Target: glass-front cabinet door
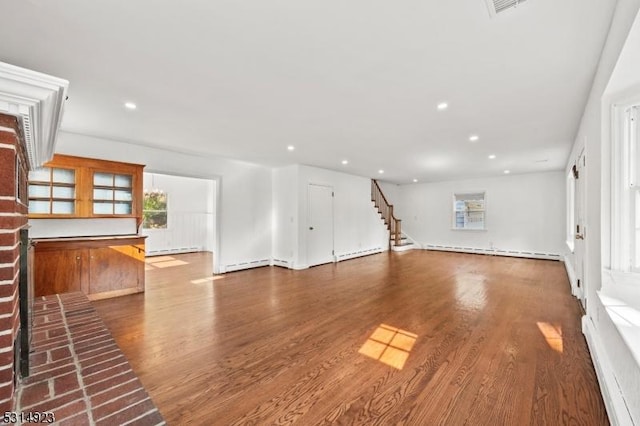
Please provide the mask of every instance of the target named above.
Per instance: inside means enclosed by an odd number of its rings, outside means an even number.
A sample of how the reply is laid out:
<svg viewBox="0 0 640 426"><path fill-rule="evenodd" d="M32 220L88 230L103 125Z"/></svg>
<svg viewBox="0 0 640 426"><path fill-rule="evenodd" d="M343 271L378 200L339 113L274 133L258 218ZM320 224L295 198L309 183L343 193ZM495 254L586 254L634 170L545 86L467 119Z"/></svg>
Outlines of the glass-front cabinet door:
<svg viewBox="0 0 640 426"><path fill-rule="evenodd" d="M72 169L55 167L44 167L39 169L34 170L29 173L29 214L36 215L56 215L73 216L76 212L76 170Z"/></svg>
<svg viewBox="0 0 640 426"><path fill-rule="evenodd" d="M133 175L103 172L95 172L93 175L93 200L92 207L93 215L132 215L133 211Z"/></svg>
<svg viewBox="0 0 640 426"><path fill-rule="evenodd" d="M29 173L28 197L29 201L29 217L43 219L94 218L135 218L137 229L142 225L142 181L143 165L105 160L55 154L53 159L40 168Z"/></svg>

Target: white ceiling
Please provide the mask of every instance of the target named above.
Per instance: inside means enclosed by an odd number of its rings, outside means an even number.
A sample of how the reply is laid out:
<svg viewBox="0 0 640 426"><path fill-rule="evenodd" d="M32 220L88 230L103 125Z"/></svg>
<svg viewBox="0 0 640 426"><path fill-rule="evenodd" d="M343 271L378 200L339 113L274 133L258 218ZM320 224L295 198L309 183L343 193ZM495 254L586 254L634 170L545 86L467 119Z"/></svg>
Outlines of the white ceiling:
<svg viewBox="0 0 640 426"><path fill-rule="evenodd" d="M519 173L563 169L580 120L615 4L614 0L530 0L491 19L484 0L433 1L325 0L196 0L180 2L165 0L3 0L0 4L0 60L71 80L62 130L190 152L234 158L277 167L298 162L401 183L499 175L506 169ZM126 100L136 102L138 109L130 112L122 106ZM435 106L442 101L450 103L447 111L438 111ZM472 133L481 136L475 144L467 140ZM297 147L292 153L286 150L288 144Z"/></svg>

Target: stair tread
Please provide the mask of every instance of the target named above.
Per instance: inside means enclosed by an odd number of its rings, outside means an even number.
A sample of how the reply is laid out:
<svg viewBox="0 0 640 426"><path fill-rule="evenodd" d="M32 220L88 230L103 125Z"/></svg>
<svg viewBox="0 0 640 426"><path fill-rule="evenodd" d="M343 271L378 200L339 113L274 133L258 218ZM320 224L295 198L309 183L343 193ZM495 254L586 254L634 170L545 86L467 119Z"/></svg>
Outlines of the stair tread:
<svg viewBox="0 0 640 426"><path fill-rule="evenodd" d="M413 242L402 242L398 244L394 244L395 247L397 247L413 245Z"/></svg>

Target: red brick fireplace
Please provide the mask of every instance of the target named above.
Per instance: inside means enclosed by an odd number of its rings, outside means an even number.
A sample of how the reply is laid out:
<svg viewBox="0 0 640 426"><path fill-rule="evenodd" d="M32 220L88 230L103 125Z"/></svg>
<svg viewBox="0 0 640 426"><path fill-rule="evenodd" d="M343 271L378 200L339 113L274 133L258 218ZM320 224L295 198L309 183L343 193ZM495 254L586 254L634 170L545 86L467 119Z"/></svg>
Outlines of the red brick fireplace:
<svg viewBox="0 0 640 426"><path fill-rule="evenodd" d="M27 183L28 163L23 136L17 118L13 116L0 114L0 412L10 411L13 407L13 401L16 379L16 353L21 346L18 338L20 326L19 284L20 274L20 231L27 226Z"/></svg>
<svg viewBox="0 0 640 426"><path fill-rule="evenodd" d="M0 62L0 413L14 409L16 385L21 378L28 375L31 314L30 309L29 280L30 266L27 261L29 244L28 233L28 171L40 166L52 158L68 86L68 81Z"/></svg>

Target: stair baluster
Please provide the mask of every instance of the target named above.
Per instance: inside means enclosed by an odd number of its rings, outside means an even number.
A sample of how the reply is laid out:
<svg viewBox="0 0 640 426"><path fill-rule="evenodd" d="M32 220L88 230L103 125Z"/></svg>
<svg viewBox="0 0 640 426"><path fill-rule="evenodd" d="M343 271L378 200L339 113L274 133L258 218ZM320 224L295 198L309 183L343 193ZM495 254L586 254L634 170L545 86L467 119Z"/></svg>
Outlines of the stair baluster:
<svg viewBox="0 0 640 426"><path fill-rule="evenodd" d="M390 233L390 239L389 244L391 248L391 241L393 241L395 246L399 246L402 239L401 224L401 220L396 218L394 215L394 209L393 205L389 204L378 183L375 179L371 179L371 199L378 211L381 215Z"/></svg>

